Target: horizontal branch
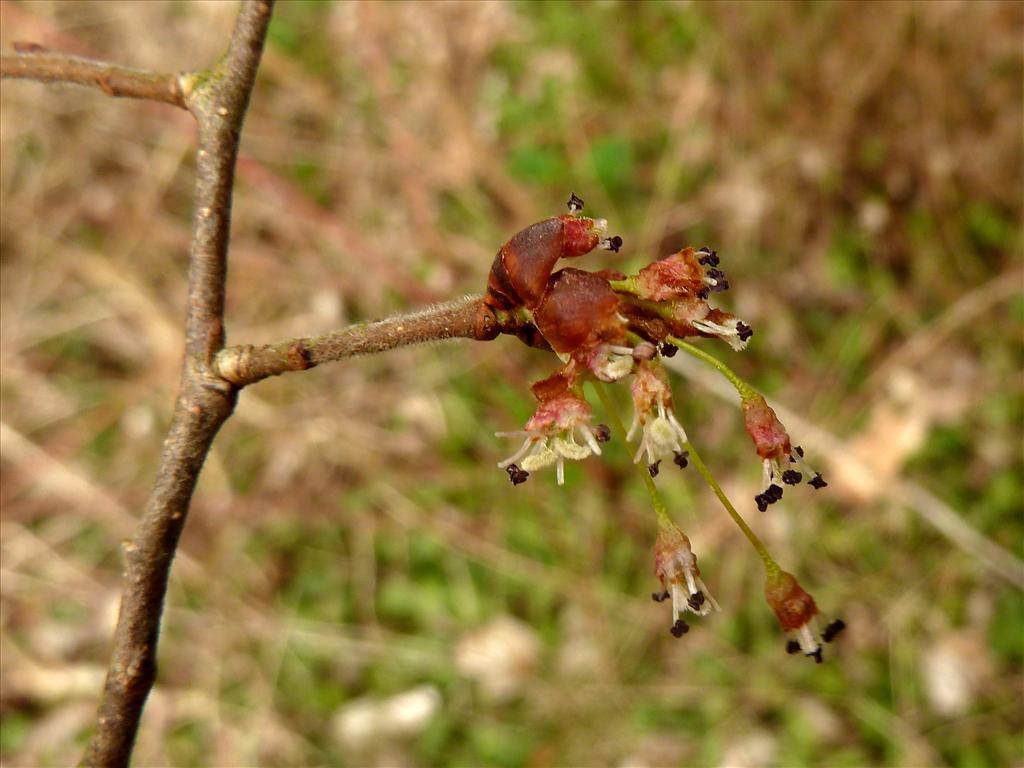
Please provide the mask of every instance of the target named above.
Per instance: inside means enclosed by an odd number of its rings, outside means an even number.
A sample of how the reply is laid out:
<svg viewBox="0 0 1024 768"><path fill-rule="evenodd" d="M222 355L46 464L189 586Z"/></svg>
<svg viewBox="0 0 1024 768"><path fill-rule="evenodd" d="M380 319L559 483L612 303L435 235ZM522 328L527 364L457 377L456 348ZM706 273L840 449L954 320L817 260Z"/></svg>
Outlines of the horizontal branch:
<svg viewBox="0 0 1024 768"><path fill-rule="evenodd" d="M214 357L213 368L222 378L240 387L283 373L308 369L320 364L360 355L377 353L404 346L431 341L455 338L491 340L502 330L494 316L484 305L481 296L473 295L454 301L433 306L414 313L401 315L370 323L351 326L314 337L299 338L262 346L242 345L224 348Z"/></svg>
<svg viewBox="0 0 1024 768"><path fill-rule="evenodd" d="M186 108L184 95L176 75L147 72L78 57L46 51L31 50L0 56L0 78L21 79L50 83L67 83L96 88L109 96L142 99L171 104L182 108Z"/></svg>

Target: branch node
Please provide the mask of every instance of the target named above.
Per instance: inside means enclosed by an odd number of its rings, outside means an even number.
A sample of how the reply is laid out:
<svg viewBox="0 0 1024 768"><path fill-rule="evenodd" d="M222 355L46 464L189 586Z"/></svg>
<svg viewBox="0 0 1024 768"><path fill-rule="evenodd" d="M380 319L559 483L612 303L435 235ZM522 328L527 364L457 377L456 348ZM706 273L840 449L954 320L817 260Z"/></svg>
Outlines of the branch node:
<svg viewBox="0 0 1024 768"><path fill-rule="evenodd" d="M212 366L214 373L224 380L235 386L243 386L249 379L250 362L255 348L249 343L221 349L215 356Z"/></svg>
<svg viewBox="0 0 1024 768"><path fill-rule="evenodd" d="M317 364L312 360L311 352L301 339L296 339L289 347L287 351L287 356L289 365L292 370L305 370L313 367Z"/></svg>

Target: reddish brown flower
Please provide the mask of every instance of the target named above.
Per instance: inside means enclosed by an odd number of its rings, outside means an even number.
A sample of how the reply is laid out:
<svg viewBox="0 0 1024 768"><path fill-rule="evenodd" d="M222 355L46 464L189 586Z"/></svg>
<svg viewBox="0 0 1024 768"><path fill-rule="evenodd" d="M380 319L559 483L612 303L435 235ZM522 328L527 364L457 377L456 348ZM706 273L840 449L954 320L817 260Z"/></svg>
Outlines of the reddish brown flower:
<svg viewBox="0 0 1024 768"><path fill-rule="evenodd" d="M636 276L635 285L637 295L646 300L660 302L689 297L707 298L709 292L727 290L729 286L726 276L718 267L719 261L716 253L705 248L698 250L688 247L674 254L654 262L641 270Z"/></svg>
<svg viewBox="0 0 1024 768"><path fill-rule="evenodd" d="M806 473L809 477L808 483L817 490L828 485L820 474L811 470L805 461L803 451L799 446L792 448L788 433L773 410L759 393L748 393L742 400L741 406L747 431L753 441L763 465L762 491L754 498L759 510L764 511L783 496L782 484L795 485L801 482Z"/></svg>
<svg viewBox="0 0 1024 768"><path fill-rule="evenodd" d="M767 601L778 618L783 630L794 635L800 648L806 656L814 657L817 662L821 663L821 647L814 630L815 618L819 612L812 596L803 589L792 574L779 570L770 573L765 583L765 594Z"/></svg>
<svg viewBox="0 0 1024 768"><path fill-rule="evenodd" d="M608 440L609 432L606 426L591 424L592 408L572 386L575 379L571 365L547 379L536 383L532 389L540 402L536 411L526 424L523 430L497 433L500 437L524 437L522 445L513 455L497 465L506 470L514 485L524 482L531 472L555 465L558 484L564 484L564 460L582 460L593 454L601 455L600 443Z"/></svg>
<svg viewBox="0 0 1024 768"><path fill-rule="evenodd" d="M666 372L660 364L649 362L642 362L637 365L631 388L634 405L634 416L626 438L632 441L639 433L641 438L639 447L634 457L634 462L638 462L646 455L648 469L654 476L662 459L671 458L681 469L687 465L687 455L684 446L688 441L685 431L674 415L671 390Z"/></svg>
<svg viewBox="0 0 1024 768"><path fill-rule="evenodd" d="M679 637L689 629L681 617L687 610L702 616L714 610L720 610L720 606L710 593L701 578L699 569L688 538L678 527L672 524L662 524L655 545L655 573L662 585L662 591L651 596L658 602L672 598L672 634Z"/></svg>

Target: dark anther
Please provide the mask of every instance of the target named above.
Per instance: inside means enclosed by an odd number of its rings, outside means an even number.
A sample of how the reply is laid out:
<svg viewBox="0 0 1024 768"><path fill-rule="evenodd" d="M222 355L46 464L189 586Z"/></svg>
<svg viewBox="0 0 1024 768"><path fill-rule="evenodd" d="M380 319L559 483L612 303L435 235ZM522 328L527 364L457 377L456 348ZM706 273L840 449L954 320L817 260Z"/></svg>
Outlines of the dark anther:
<svg viewBox="0 0 1024 768"><path fill-rule="evenodd" d="M673 463L681 469L685 469L688 465L688 451L683 451L681 452L675 452Z"/></svg>
<svg viewBox="0 0 1024 768"><path fill-rule="evenodd" d="M529 473L521 468L517 464L512 464L505 469L513 485L516 486L525 482L529 478Z"/></svg>
<svg viewBox="0 0 1024 768"><path fill-rule="evenodd" d="M794 451L798 457L803 458L804 456L804 452L801 446L795 446Z"/></svg>
<svg viewBox="0 0 1024 768"><path fill-rule="evenodd" d="M715 285L710 288L711 292L723 292L729 290L730 286L728 280L724 279L718 279Z"/></svg>
<svg viewBox="0 0 1024 768"><path fill-rule="evenodd" d="M689 631L689 625L681 619L677 619L671 628L671 633L674 637L679 638L681 637Z"/></svg>
<svg viewBox="0 0 1024 768"><path fill-rule="evenodd" d="M823 642L830 643L846 628L845 622L841 619L837 619L827 625L822 635Z"/></svg>
<svg viewBox="0 0 1024 768"><path fill-rule="evenodd" d="M670 597L670 593L667 591L657 592L652 593L652 599L656 602L662 602Z"/></svg>
<svg viewBox="0 0 1024 768"><path fill-rule="evenodd" d="M779 486L773 483L763 492L754 497L756 503L759 511L765 512L768 506L775 503L781 499L783 495L783 489Z"/></svg>
<svg viewBox="0 0 1024 768"><path fill-rule="evenodd" d="M802 479L802 474L798 471L790 469L783 472L782 479L785 484L792 485L796 485L800 483Z"/></svg>
<svg viewBox="0 0 1024 768"><path fill-rule="evenodd" d="M697 292L697 297L703 300L707 300L709 293L707 289L702 289Z"/></svg>
<svg viewBox="0 0 1024 768"><path fill-rule="evenodd" d="M661 459L647 466L649 474L653 478L657 477L660 471L660 467Z"/></svg>
<svg viewBox="0 0 1024 768"><path fill-rule="evenodd" d="M719 266L720 260L716 252L705 246L698 250L697 253L702 255L698 260L699 264L707 266Z"/></svg>
<svg viewBox="0 0 1024 768"><path fill-rule="evenodd" d="M701 590L689 596L687 601L688 605L694 612L698 612L705 601L705 596Z"/></svg>
<svg viewBox="0 0 1024 768"><path fill-rule="evenodd" d="M616 235L608 239L608 243L609 245L608 249L612 251L617 253L621 248L623 244L623 239L619 236Z"/></svg>
<svg viewBox="0 0 1024 768"><path fill-rule="evenodd" d="M609 426L604 424L598 424L593 429L593 434L597 443L605 443L611 440L611 430Z"/></svg>
<svg viewBox="0 0 1024 768"><path fill-rule="evenodd" d="M716 268L708 269L706 273L707 277L717 280L722 280L726 279L726 274L722 271Z"/></svg>
<svg viewBox="0 0 1024 768"><path fill-rule="evenodd" d="M661 343L660 351L661 355L666 358L670 358L674 356L678 351L678 347L675 346L666 342Z"/></svg>
<svg viewBox="0 0 1024 768"><path fill-rule="evenodd" d="M791 655L797 653L800 649L800 644L795 640L789 640L786 645L786 652Z"/></svg>
<svg viewBox="0 0 1024 768"><path fill-rule="evenodd" d="M824 479L820 473L816 473L812 479L807 483L817 490L826 487L828 484Z"/></svg>
<svg viewBox="0 0 1024 768"><path fill-rule="evenodd" d="M805 655L814 658L817 664L822 664L823 660L822 648L817 648L816 650Z"/></svg>
<svg viewBox="0 0 1024 768"><path fill-rule="evenodd" d="M737 333L741 341L747 341L753 336L754 332L751 326L741 321L738 321L736 327Z"/></svg>
<svg viewBox="0 0 1024 768"><path fill-rule="evenodd" d="M584 208L584 201L573 192L567 204L570 213L574 213Z"/></svg>

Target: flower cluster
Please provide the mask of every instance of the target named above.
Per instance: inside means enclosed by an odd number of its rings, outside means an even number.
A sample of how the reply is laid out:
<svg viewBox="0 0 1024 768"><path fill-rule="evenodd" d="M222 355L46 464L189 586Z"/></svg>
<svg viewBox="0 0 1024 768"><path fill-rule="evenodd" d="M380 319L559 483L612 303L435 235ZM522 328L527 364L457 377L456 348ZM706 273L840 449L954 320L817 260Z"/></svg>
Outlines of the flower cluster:
<svg viewBox="0 0 1024 768"><path fill-rule="evenodd" d="M619 251L623 239L607 235L607 221L582 217L583 201L573 193L568 205L569 213L528 226L500 248L492 266L483 305L504 332L513 333L529 345L556 353L562 367L531 387L539 406L521 430L496 434L522 440L516 452L498 464L518 486L533 473L554 466L558 485L564 484L566 463L600 455L611 430L593 422L593 412L582 391L587 381L613 383L629 378L634 416L625 438L636 443L634 463L643 461L652 483L665 459L684 469L692 459L706 479L710 478L674 411L672 391L662 362L683 348L726 373L739 392L745 425L762 466L763 483L754 501L761 512L782 498L784 487L806 482L817 490L827 485L823 477L809 468L801 448L792 446L789 434L767 402L721 363L685 341L705 337L722 341L734 350L744 350L754 330L741 319L708 303L711 296L730 288L716 251L686 247L629 275L612 270L593 272L568 267L554 270L558 260L580 257L595 248ZM678 637L689 631L682 615L688 611L703 616L719 607L702 580L689 540L661 510L655 552L656 574L663 588L653 596L659 602L672 598L672 634ZM821 650L812 623L819 609L791 575L779 569L749 527L738 521L764 560L769 573L766 596L786 632L795 634L790 647L821 661ZM827 642L842 629L842 622L833 622L821 637ZM718 488L718 494L735 519L739 517Z"/></svg>

